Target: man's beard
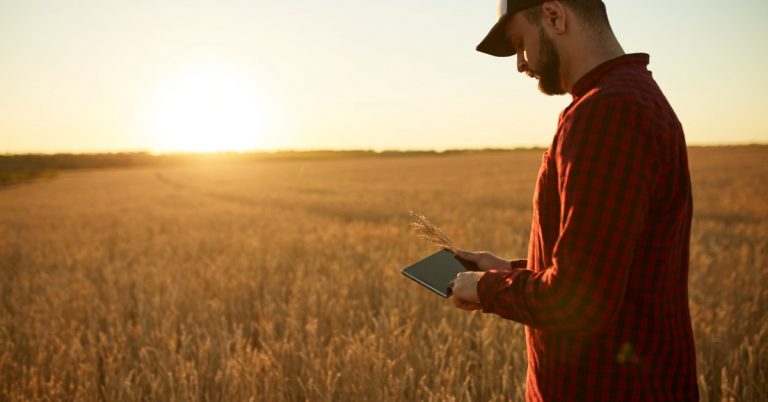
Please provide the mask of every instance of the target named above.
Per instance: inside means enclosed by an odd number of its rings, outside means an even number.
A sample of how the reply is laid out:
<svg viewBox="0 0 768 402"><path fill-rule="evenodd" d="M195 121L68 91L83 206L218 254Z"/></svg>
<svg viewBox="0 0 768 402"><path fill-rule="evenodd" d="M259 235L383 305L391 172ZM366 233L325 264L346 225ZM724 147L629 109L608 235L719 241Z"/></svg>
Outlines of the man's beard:
<svg viewBox="0 0 768 402"><path fill-rule="evenodd" d="M546 95L561 95L567 93L562 85L560 78L560 60L558 52L553 43L546 34L543 28L540 28L539 35L540 48L539 53L540 67L530 72L539 79L538 89Z"/></svg>

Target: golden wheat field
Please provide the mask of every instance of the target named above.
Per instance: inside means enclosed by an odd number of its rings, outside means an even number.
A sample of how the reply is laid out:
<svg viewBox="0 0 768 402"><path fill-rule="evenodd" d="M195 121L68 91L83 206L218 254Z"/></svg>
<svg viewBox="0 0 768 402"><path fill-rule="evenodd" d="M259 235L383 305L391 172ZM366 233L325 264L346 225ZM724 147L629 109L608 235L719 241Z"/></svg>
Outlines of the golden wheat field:
<svg viewBox="0 0 768 402"><path fill-rule="evenodd" d="M523 399L526 359L522 325L490 315L462 311L403 277L398 270L434 250L409 230L409 209L425 214L465 249L489 250L508 258L525 257L531 218L531 199L542 150L441 155L249 162L212 162L172 167L76 171L0 191L0 400L157 401L400 401L502 401ZM703 400L768 401L768 147L691 148L690 157L695 209L691 250L690 301L697 345L699 384Z"/></svg>

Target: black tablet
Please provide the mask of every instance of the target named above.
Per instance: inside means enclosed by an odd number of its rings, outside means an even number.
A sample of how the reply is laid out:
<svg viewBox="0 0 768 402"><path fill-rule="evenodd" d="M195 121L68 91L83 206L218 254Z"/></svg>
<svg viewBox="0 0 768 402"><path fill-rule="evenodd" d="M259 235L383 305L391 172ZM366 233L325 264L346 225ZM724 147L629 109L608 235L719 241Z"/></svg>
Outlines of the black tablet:
<svg viewBox="0 0 768 402"><path fill-rule="evenodd" d="M447 249L443 249L401 270L404 275L445 298L451 296L450 282L457 277L458 272L477 270L477 266L473 262L462 259Z"/></svg>

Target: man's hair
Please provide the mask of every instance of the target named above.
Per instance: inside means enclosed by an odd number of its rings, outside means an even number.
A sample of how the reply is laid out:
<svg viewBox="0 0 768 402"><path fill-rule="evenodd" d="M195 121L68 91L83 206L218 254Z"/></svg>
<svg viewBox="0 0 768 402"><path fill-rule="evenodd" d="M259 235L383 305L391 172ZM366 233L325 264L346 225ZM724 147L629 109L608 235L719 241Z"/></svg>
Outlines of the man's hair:
<svg viewBox="0 0 768 402"><path fill-rule="evenodd" d="M605 5L602 0L557 0L562 4L573 11L585 24L599 31L607 27L610 31L610 26ZM524 11L524 15L529 22L537 25L541 25L542 11L541 5L537 5L529 8Z"/></svg>

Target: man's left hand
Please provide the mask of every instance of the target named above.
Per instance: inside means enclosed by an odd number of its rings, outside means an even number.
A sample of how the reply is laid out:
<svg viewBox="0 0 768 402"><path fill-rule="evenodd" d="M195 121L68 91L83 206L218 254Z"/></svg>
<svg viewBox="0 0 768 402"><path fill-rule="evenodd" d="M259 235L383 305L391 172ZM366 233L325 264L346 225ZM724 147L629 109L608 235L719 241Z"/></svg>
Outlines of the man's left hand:
<svg viewBox="0 0 768 402"><path fill-rule="evenodd" d="M469 310L477 310L481 309L479 298L477 291L477 283L484 273L485 272L471 271L458 273L457 278L451 282L452 288L452 298L455 306L462 309Z"/></svg>

